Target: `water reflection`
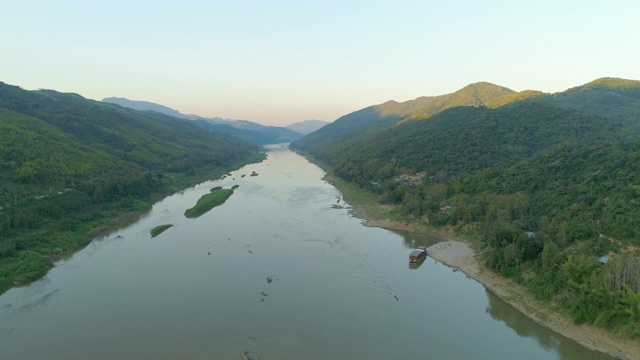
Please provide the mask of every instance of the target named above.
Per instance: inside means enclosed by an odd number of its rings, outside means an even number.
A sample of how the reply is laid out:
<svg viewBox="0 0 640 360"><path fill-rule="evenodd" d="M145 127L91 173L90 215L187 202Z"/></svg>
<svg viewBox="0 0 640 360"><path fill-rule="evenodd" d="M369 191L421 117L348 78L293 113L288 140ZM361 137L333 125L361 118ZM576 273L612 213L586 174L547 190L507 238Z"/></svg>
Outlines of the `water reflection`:
<svg viewBox="0 0 640 360"><path fill-rule="evenodd" d="M416 262L409 262L409 269L414 270L416 270L420 268L425 261L426 258L424 258Z"/></svg>
<svg viewBox="0 0 640 360"><path fill-rule="evenodd" d="M590 350L580 345L576 342L557 333L553 332L529 319L492 293L487 291L487 295L488 303L486 311L494 319L504 323L513 330L521 337L532 338L543 348L557 352L561 359L579 359L602 360L610 360L615 358L604 354Z"/></svg>
<svg viewBox="0 0 640 360"><path fill-rule="evenodd" d="M392 232L402 236L404 246L410 249L415 249L421 247L428 247L438 242L448 240L446 236L438 232L430 230L423 230L419 232L406 231L398 230L392 230Z"/></svg>

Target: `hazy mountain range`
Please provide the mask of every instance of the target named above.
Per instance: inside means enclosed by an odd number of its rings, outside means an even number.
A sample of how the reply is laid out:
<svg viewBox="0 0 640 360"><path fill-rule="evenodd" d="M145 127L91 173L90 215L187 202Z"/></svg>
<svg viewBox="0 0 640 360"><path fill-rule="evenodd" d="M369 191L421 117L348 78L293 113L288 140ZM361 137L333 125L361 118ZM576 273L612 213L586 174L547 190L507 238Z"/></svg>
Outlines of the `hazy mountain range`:
<svg viewBox="0 0 640 360"><path fill-rule="evenodd" d="M305 120L303 121L297 122L293 124L286 126L287 129L306 135L307 135L329 124L330 123L325 121L319 120Z"/></svg>
<svg viewBox="0 0 640 360"><path fill-rule="evenodd" d="M219 130L231 135L239 137L251 143L259 144L276 143L285 143L295 140L316 130L327 124L327 122L316 120L308 120L295 123L285 127L267 126L246 120L226 119L216 117L210 118L192 114L184 114L176 110L163 105L145 101L137 101L116 97L110 97L102 100L103 102L110 103L133 109L144 111L152 111L175 117L197 121L203 121L215 125L226 125L219 127ZM240 130L238 131L228 128L229 126L230 127ZM199 125L206 127L203 123Z"/></svg>

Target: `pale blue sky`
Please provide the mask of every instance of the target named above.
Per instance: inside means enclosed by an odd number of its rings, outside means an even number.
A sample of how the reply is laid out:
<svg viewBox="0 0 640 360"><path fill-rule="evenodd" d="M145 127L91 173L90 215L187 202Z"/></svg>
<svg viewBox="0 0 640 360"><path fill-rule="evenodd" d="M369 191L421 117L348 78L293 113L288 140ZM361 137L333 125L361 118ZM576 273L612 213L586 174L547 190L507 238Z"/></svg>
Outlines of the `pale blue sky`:
<svg viewBox="0 0 640 360"><path fill-rule="evenodd" d="M0 81L30 89L44 88L76 93L95 100L113 96L157 102L185 113L249 120L264 124L285 125L308 118L330 121L355 110L392 99L401 101L453 92L472 82L487 81L518 91L528 89L556 92L606 76L640 80L640 1L543 1L455 1L275 1L118 1L60 1L0 0Z"/></svg>

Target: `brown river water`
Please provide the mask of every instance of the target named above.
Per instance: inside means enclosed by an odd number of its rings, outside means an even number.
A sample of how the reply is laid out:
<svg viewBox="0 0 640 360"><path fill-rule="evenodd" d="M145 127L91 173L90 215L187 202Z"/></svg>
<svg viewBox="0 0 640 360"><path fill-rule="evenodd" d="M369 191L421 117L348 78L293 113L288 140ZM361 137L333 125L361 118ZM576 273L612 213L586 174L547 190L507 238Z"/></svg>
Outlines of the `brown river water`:
<svg viewBox="0 0 640 360"><path fill-rule="evenodd" d="M413 247L434 243L435 238L417 238L363 225L361 220L351 216L338 190L321 179L325 172L283 145L269 147L267 160L234 171L228 178L203 183L163 199L136 223L93 241L88 247L56 265L45 278L26 287L13 289L0 296L0 359L242 359L242 354L252 359L478 359L532 360L536 359L597 360L614 358L588 350L575 342L539 326L485 290L479 283L429 258L417 267L408 265L408 255ZM240 185L226 203L195 219L184 218L184 211L215 186L230 187ZM175 225L153 239L149 231L161 223Z"/></svg>

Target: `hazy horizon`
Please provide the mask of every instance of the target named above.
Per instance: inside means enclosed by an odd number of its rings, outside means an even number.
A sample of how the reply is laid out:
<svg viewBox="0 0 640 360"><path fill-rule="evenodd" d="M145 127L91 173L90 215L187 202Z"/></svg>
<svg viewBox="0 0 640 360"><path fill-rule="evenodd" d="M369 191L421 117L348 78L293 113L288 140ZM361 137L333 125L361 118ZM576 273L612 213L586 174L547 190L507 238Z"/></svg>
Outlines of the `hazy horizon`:
<svg viewBox="0 0 640 360"><path fill-rule="evenodd" d="M0 81L32 90L42 88L75 93L98 101L108 97L122 97L132 100L154 102L188 114L229 119L243 119L267 125L285 126L300 121L314 119L330 122L345 114L390 100L402 101L451 93L471 83L485 81L517 91L531 89L555 93L605 76L640 80L640 70L634 62L640 55L640 46L629 41L637 28L636 15L640 10L640 3L632 1L565 1L490 2L456 1L445 3L430 1L347 1L298 2L292 1L188 2L58 1L0 1L0 28L7 34L0 43Z"/></svg>

